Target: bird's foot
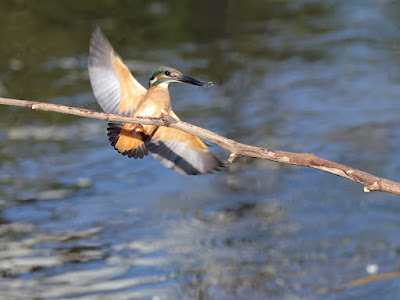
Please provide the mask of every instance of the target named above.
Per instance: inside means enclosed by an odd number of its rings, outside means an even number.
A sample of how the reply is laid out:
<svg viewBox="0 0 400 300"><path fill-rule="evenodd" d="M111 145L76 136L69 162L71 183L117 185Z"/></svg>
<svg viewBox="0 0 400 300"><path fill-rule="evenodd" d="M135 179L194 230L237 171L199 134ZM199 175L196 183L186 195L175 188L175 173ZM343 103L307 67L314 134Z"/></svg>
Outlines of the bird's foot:
<svg viewBox="0 0 400 300"><path fill-rule="evenodd" d="M144 129L142 125L140 124L138 124L134 123L136 124L131 124L130 127L131 130L136 133L143 133L144 131Z"/></svg>

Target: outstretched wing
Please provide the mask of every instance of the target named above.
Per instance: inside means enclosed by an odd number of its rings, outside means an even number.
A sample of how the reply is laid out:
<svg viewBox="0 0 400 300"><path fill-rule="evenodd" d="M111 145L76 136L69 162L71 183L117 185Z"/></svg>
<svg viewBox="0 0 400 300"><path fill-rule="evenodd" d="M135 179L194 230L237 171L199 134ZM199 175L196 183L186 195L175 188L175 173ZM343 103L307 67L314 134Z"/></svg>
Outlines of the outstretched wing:
<svg viewBox="0 0 400 300"><path fill-rule="evenodd" d="M111 45L101 30L99 26L96 26L93 31L90 42L89 59L88 67L90 80L95 97L102 108L105 112L131 115L136 108L140 100L143 98L147 91L132 75L121 59L115 52Z"/></svg>
<svg viewBox="0 0 400 300"><path fill-rule="evenodd" d="M187 175L206 174L219 169L224 165L214 156L202 140L188 133L169 127L159 127L154 134L151 139L146 142L148 150L154 158L160 161L165 166L179 173ZM176 116L171 110L171 115Z"/></svg>

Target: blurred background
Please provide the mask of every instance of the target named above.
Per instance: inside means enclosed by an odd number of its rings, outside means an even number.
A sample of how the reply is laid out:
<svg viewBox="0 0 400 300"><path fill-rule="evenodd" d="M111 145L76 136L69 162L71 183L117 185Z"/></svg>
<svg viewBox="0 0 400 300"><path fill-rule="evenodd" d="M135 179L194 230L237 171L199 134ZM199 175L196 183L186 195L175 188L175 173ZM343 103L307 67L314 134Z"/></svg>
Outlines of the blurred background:
<svg viewBox="0 0 400 300"><path fill-rule="evenodd" d="M400 202L398 196L381 193L364 193L362 185L319 171L248 158L239 158L223 171L207 176L182 176L165 168L154 159L133 160L118 154L109 144L106 134L106 122L14 107L0 106L0 299L330 299L395 299L400 297L399 277L343 288L346 283L369 274L400 271ZM99 24L114 47L142 84L146 86L152 70L159 65L169 65L203 82L214 81L213 88L203 89L188 85L175 85L170 88L173 108L181 119L247 144L294 152L312 152L324 158L357 168L388 179L400 181L400 1L372 0L134 1L0 1L0 95L99 110L88 80L87 61L90 34L94 24ZM211 150L221 159L226 161L228 153L215 145Z"/></svg>

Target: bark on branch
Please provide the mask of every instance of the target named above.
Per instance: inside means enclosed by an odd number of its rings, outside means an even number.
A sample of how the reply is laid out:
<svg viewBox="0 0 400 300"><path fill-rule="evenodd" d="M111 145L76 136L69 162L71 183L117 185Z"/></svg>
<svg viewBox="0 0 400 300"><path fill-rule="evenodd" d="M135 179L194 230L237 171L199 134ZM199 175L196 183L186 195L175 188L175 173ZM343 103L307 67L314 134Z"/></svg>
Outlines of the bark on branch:
<svg viewBox="0 0 400 300"><path fill-rule="evenodd" d="M26 107L35 110L48 111L85 117L109 121L118 122L138 123L146 125L168 126L174 128L184 131L216 144L230 152L228 161L233 162L238 156L245 156L274 161L287 164L297 165L303 167L308 167L324 171L363 184L365 192L376 191L380 191L400 195L400 183L386 179L334 162L319 157L312 153L294 153L252 146L240 143L217 134L202 128L176 119L166 114L161 118L135 117L112 114L55 104L5 98L0 98L0 104L6 105Z"/></svg>

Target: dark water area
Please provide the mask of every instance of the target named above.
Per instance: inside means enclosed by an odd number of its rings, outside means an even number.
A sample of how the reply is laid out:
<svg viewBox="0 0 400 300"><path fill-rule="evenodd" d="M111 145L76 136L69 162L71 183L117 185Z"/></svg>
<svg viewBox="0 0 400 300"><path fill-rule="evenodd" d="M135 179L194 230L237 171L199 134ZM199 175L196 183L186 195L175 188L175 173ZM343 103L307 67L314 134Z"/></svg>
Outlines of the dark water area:
<svg viewBox="0 0 400 300"><path fill-rule="evenodd" d="M239 158L221 172L206 176L182 176L167 169L150 157L142 160L127 159L112 149L106 138L106 122L20 108L0 106L0 299L396 299L400 298L400 277L345 286L349 282L370 275L400 271L400 202L398 196L381 193L364 193L362 185L319 171L248 158ZM87 59L90 34L94 24L99 24L119 54L142 84L146 85L152 70L159 65L168 65L204 82L213 81L214 87L206 89L185 85L170 86L172 106L181 119L247 144L294 152L312 152L322 157L392 180L400 181L400 2L391 0L314 1L310 0L228 1L4 1L0 2L0 96L34 100L100 110L92 93L87 72ZM228 152L213 145L212 150L221 160L227 160Z"/></svg>

